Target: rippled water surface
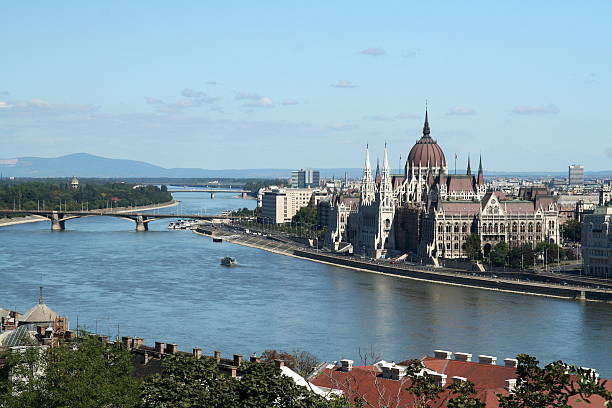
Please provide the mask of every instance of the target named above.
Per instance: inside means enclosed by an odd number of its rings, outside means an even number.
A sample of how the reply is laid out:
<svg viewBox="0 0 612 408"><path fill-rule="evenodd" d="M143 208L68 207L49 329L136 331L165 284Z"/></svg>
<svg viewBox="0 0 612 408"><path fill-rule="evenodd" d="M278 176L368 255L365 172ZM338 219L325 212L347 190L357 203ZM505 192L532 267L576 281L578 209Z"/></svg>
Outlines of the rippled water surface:
<svg viewBox="0 0 612 408"><path fill-rule="evenodd" d="M126 335L143 337L148 345L157 340L177 343L184 351L198 345L208 353L219 349L225 354L249 354L269 348L307 350L328 361L346 357L359 361L359 349L373 349L383 358L397 361L421 356L437 349L495 355L500 360L523 352L535 355L542 361L563 360L597 368L606 377L612 377L612 305L570 301L432 284L344 269L278 255L227 243L213 243L210 239L185 231L167 231L168 220L154 221L146 233L135 232L132 221L103 217L67 220L66 231L52 233L48 221L0 228L0 306L25 312L37 302L38 290L42 277L47 305L70 318L73 328L78 318L79 326L113 336ZM255 206L255 201L234 198L232 194L218 194L212 201L208 195L196 193L176 193L175 198L182 200L181 211L216 213L226 209ZM228 255L237 258L240 266L232 268L220 266L219 259ZM161 211L175 213L176 207Z"/></svg>

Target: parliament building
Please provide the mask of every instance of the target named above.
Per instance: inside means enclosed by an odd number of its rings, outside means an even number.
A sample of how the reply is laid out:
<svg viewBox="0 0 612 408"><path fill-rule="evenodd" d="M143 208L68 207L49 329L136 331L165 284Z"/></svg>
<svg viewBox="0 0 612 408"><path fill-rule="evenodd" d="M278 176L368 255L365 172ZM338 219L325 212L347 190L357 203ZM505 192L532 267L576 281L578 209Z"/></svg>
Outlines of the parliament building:
<svg viewBox="0 0 612 408"><path fill-rule="evenodd" d="M465 242L472 232L479 235L485 257L498 242L506 242L510 246L535 245L540 241L559 243L559 211L555 197L539 190L524 189L517 199L507 199L501 191L489 191L486 186L481 157L476 174L472 173L469 157L466 174L449 174L447 163L443 150L432 137L426 111L422 137L417 141L408 154L403 173L399 175L391 174L386 145L381 169L378 165L373 175L368 148L365 153L365 161L359 198L347 197L343 191L336 191L330 200L326 246L336 252L351 252L376 258L406 256L416 257L435 263L441 258L467 258Z"/></svg>

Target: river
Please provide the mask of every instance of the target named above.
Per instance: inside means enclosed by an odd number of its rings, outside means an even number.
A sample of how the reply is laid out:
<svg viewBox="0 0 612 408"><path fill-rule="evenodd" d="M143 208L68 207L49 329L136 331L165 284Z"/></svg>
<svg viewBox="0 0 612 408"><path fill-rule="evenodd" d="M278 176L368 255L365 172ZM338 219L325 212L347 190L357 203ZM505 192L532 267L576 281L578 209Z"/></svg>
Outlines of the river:
<svg viewBox="0 0 612 408"><path fill-rule="evenodd" d="M153 221L148 232L135 232L132 221L107 217L92 217L66 221L66 232L51 232L48 221L0 228L0 307L25 312L38 301L38 289L42 281L46 303L60 314L67 315L74 329L78 318L80 327L112 336L139 336L149 345L156 341L177 343L182 351L201 346L206 354L219 349L224 355L261 353L264 349L306 350L327 361L350 358L360 363L359 349L373 351L382 358L396 361L423 356L439 349L497 356L499 361L523 352L534 355L544 363L559 359L595 368L605 377L612 377L612 304L588 303L426 283L345 269L270 253L229 243L218 243L187 231L167 231L168 220ZM217 194L213 200L208 193L174 193L175 198L182 201L181 206L159 210L166 213L218 213L223 210L255 206L255 201L235 198L233 194ZM218 261L224 256L236 257L240 265L232 268L222 267Z"/></svg>

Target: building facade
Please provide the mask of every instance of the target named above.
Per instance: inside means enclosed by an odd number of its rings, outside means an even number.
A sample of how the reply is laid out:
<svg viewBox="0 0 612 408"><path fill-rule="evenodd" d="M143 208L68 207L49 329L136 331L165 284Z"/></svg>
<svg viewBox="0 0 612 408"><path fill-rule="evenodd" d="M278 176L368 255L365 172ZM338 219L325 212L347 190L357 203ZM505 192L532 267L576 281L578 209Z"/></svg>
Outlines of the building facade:
<svg viewBox="0 0 612 408"><path fill-rule="evenodd" d="M301 189L272 187L261 192L262 199L261 200L262 216L264 223L272 223L279 224L291 222L292 218L301 208L309 206L315 207L321 199L327 197L327 192L313 189Z"/></svg>
<svg viewBox="0 0 612 408"><path fill-rule="evenodd" d="M422 136L411 149L405 164L403 174L391 176L386 146L382 168L373 177L368 148L366 153L359 204L347 206L341 194L335 200L330 212L326 242L332 250L345 249L350 245L353 252L378 258L411 254L436 263L438 258L463 258L467 256L465 243L469 234L476 234L480 237L483 252L486 256L497 243L504 242L512 246L528 244L534 246L541 241L559 243L559 213L556 200L546 188L536 191L523 192L519 199L509 200L499 191L487 191L481 158L477 173L473 175L469 157L466 174L449 174L447 164L443 150L432 137L426 111Z"/></svg>
<svg viewBox="0 0 612 408"><path fill-rule="evenodd" d="M568 167L568 184L571 185L584 185L584 167L580 165L571 165L569 166Z"/></svg>
<svg viewBox="0 0 612 408"><path fill-rule="evenodd" d="M320 181L320 172L311 168L306 168L304 169L296 170L292 171L291 176L291 188L315 188L319 187Z"/></svg>
<svg viewBox="0 0 612 408"><path fill-rule="evenodd" d="M596 208L593 214L585 214L583 218L581 235L583 264L585 274L594 276L607 277L612 276L612 207L608 206Z"/></svg>

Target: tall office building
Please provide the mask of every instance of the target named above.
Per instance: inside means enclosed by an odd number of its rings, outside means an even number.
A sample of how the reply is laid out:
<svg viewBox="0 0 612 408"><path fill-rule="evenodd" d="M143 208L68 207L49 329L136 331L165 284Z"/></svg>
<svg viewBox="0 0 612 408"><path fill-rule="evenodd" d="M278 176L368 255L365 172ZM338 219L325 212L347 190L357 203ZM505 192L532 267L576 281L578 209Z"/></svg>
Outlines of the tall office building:
<svg viewBox="0 0 612 408"><path fill-rule="evenodd" d="M296 170L292 171L291 176L291 188L315 188L319 187L320 179L320 172L311 168L306 168L304 169Z"/></svg>
<svg viewBox="0 0 612 408"><path fill-rule="evenodd" d="M583 185L584 183L584 167L580 165L570 165L568 168L568 184L571 185Z"/></svg>

